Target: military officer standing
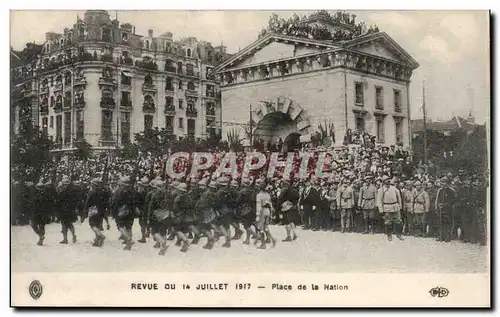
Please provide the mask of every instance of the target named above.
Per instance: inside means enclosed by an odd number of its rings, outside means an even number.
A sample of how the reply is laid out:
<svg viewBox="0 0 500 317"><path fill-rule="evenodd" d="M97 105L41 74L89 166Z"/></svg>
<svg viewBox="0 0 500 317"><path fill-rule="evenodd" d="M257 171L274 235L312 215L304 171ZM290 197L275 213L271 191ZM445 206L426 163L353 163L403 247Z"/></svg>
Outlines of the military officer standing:
<svg viewBox="0 0 500 317"><path fill-rule="evenodd" d="M76 193L75 188L71 182L68 176L64 175L62 179L61 184L58 190L58 212L57 216L61 224L62 230L63 240L59 243L63 244L67 244L68 242L67 238L68 234L68 230L72 233L73 243L77 243L77 239L74 226L73 224L77 221L77 210L79 201L78 200L79 197Z"/></svg>
<svg viewBox="0 0 500 317"><path fill-rule="evenodd" d="M84 204L83 213L84 217L88 216L89 221L89 225L95 234L95 239L92 245L95 246L102 247L105 239L106 238L102 232L103 230L103 223L104 217L109 207L111 192L107 187L103 185L100 179L97 178L92 180L92 185L89 193ZM89 212L90 207L95 207L90 210Z"/></svg>
<svg viewBox="0 0 500 317"><path fill-rule="evenodd" d="M350 232L351 230L352 211L354 206L355 206L353 189L350 185L350 181L346 178L344 179L342 187L337 191L337 205L341 211L341 233Z"/></svg>
<svg viewBox="0 0 500 317"><path fill-rule="evenodd" d="M452 226L452 219L454 211L454 205L456 201L456 194L454 190L450 187L450 183L449 178L445 177L440 182L441 186L438 190L436 196L435 206L438 213L439 223L439 235L437 241L451 242Z"/></svg>
<svg viewBox="0 0 500 317"><path fill-rule="evenodd" d="M426 219L429 212L430 204L430 199L428 194L425 189L422 185L420 181L415 182L416 195L415 195L413 208L414 214L414 224L415 236L423 237L425 233L425 229Z"/></svg>
<svg viewBox="0 0 500 317"><path fill-rule="evenodd" d="M372 180L373 180L372 176L367 176L365 179L365 183L360 192L358 205L361 209L363 213L364 227L364 235L369 233L374 234L375 232L375 208L376 206L375 201L377 192L377 188L373 184Z"/></svg>
<svg viewBox="0 0 500 317"><path fill-rule="evenodd" d="M390 180L387 176L383 181L384 185L379 192L380 197L378 200L380 204L379 209L383 214L384 220L385 231L389 241L393 240L392 239L392 235L393 229L398 239L403 240L401 233L402 229L401 214L402 203L400 193L398 189L390 184Z"/></svg>

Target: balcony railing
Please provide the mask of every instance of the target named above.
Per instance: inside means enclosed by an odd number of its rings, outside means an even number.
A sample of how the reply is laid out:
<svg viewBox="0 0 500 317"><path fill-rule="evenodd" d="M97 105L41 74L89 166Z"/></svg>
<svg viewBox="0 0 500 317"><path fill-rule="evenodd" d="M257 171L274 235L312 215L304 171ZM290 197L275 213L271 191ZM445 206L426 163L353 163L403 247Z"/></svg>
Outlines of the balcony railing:
<svg viewBox="0 0 500 317"><path fill-rule="evenodd" d="M123 108L127 108L128 109L132 108L132 101L130 100L121 100L120 106Z"/></svg>
<svg viewBox="0 0 500 317"><path fill-rule="evenodd" d="M41 87L40 90L40 94L48 94L49 92L49 87L47 86L43 86L45 87Z"/></svg>
<svg viewBox="0 0 500 317"><path fill-rule="evenodd" d="M158 65L154 62L149 61L149 62L140 61L136 61L135 64L136 67L139 67L145 69L153 70L157 71L158 69Z"/></svg>
<svg viewBox="0 0 500 317"><path fill-rule="evenodd" d="M126 65L128 65L133 66L134 64L133 59L129 57L125 57L125 59L122 55L118 60L119 64Z"/></svg>
<svg viewBox="0 0 500 317"><path fill-rule="evenodd" d="M395 104L394 107L394 111L397 112L402 112L401 106L399 104Z"/></svg>
<svg viewBox="0 0 500 317"><path fill-rule="evenodd" d="M116 79L112 78L104 77L100 77L99 80L98 84L101 85L116 86L117 84Z"/></svg>
<svg viewBox="0 0 500 317"><path fill-rule="evenodd" d="M148 84L144 83L142 86L142 90L144 91L148 91L155 92L157 91L156 85L152 84Z"/></svg>
<svg viewBox="0 0 500 317"><path fill-rule="evenodd" d="M156 109L154 104L144 103L143 106L143 112L148 113L153 113L157 110Z"/></svg>
<svg viewBox="0 0 500 317"><path fill-rule="evenodd" d="M198 91L194 90L189 90L188 88L185 92L186 97L187 96L198 97Z"/></svg>
<svg viewBox="0 0 500 317"><path fill-rule="evenodd" d="M172 104L168 104L170 105L165 105L165 108L164 113L167 115L175 115L175 110L176 112L175 106Z"/></svg>
<svg viewBox="0 0 500 317"><path fill-rule="evenodd" d="M206 91L206 92L205 96L208 97L215 98L216 96L216 92L214 91Z"/></svg>
<svg viewBox="0 0 500 317"><path fill-rule="evenodd" d="M49 107L47 106L49 105L42 105L40 108L40 113L43 114L48 114Z"/></svg>
<svg viewBox="0 0 500 317"><path fill-rule="evenodd" d="M114 61L113 56L108 54L103 54L105 55L101 55L101 61L106 62L113 63Z"/></svg>
<svg viewBox="0 0 500 317"><path fill-rule="evenodd" d="M81 85L85 85L87 84L86 79L85 77L78 77L80 78L75 78L74 81L74 86Z"/></svg>
<svg viewBox="0 0 500 317"><path fill-rule="evenodd" d="M172 135L173 135L174 131L174 127L172 126L166 126L166 128L165 129L167 134Z"/></svg>
<svg viewBox="0 0 500 317"><path fill-rule="evenodd" d="M77 109L83 109L85 106L85 100L83 98L79 98L74 100L74 107Z"/></svg>
<svg viewBox="0 0 500 317"><path fill-rule="evenodd" d="M166 72L175 73L177 72L177 68L176 67L166 66L165 69Z"/></svg>
<svg viewBox="0 0 500 317"><path fill-rule="evenodd" d="M55 83L54 86L54 91L58 91L62 90L63 86L62 82L57 82L59 83Z"/></svg>
<svg viewBox="0 0 500 317"><path fill-rule="evenodd" d="M207 109L206 111L206 115L209 116L214 116L216 115L215 110L216 109Z"/></svg>
<svg viewBox="0 0 500 317"><path fill-rule="evenodd" d="M101 108L109 109L113 109L115 107L116 103L114 99L115 98L106 97L102 97L101 100L100 104Z"/></svg>
<svg viewBox="0 0 500 317"><path fill-rule="evenodd" d="M197 117L198 113L196 109L192 108L187 108L186 111L186 115L189 117Z"/></svg>

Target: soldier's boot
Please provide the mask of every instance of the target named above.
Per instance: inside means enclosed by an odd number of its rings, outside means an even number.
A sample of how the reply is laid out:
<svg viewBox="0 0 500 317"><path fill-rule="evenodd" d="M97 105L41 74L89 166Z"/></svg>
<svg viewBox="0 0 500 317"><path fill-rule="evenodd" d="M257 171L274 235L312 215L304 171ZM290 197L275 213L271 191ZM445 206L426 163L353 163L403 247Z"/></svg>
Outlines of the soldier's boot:
<svg viewBox="0 0 500 317"><path fill-rule="evenodd" d="M188 242L187 240L183 242L182 247L180 251L183 252L187 252L188 249L190 245L189 240Z"/></svg>
<svg viewBox="0 0 500 317"><path fill-rule="evenodd" d="M264 233L260 233L260 238L261 239L257 240L261 242L261 244L259 248L260 249L266 249L266 240L267 240Z"/></svg>
<svg viewBox="0 0 500 317"><path fill-rule="evenodd" d="M147 243L146 239L147 238L143 237L137 241L140 243Z"/></svg>
<svg viewBox="0 0 500 317"><path fill-rule="evenodd" d="M369 232L369 222L370 221L366 220L365 219L364 228L363 234L368 234Z"/></svg>
<svg viewBox="0 0 500 317"><path fill-rule="evenodd" d="M97 247L99 246L99 237L96 237L93 242L92 245L92 246Z"/></svg>
<svg viewBox="0 0 500 317"><path fill-rule="evenodd" d="M161 247L159 252L158 255L165 255L165 254L167 250L168 246L166 242L166 241L162 243L161 242Z"/></svg>
<svg viewBox="0 0 500 317"><path fill-rule="evenodd" d="M232 238L232 240L239 240L242 236L244 232L244 231L238 228L237 227L234 235Z"/></svg>
<svg viewBox="0 0 500 317"><path fill-rule="evenodd" d="M385 232L387 236L387 239L390 241L392 241L392 226L390 225L385 225Z"/></svg>
<svg viewBox="0 0 500 317"><path fill-rule="evenodd" d="M225 242L222 246L226 248L230 248L231 246L231 240L228 235L226 238L226 241Z"/></svg>
<svg viewBox="0 0 500 317"><path fill-rule="evenodd" d="M171 241L175 239L175 233L172 232L168 237L167 240Z"/></svg>
<svg viewBox="0 0 500 317"><path fill-rule="evenodd" d="M201 235L195 235L191 243L192 244L197 245L199 242L201 237L199 236Z"/></svg>
<svg viewBox="0 0 500 317"><path fill-rule="evenodd" d="M177 239L177 240L175 244L175 246L181 246L182 244L182 240L178 238Z"/></svg>
<svg viewBox="0 0 500 317"><path fill-rule="evenodd" d="M216 240L212 237L210 238L208 238L207 242L203 247L204 249L208 249L209 250L213 248L215 241Z"/></svg>
<svg viewBox="0 0 500 317"><path fill-rule="evenodd" d="M156 248L160 248L161 246L161 244L158 240L154 245L153 247Z"/></svg>
<svg viewBox="0 0 500 317"><path fill-rule="evenodd" d="M67 234L68 236L67 232L63 232L63 240L59 242L61 243L59 244L68 244Z"/></svg>
<svg viewBox="0 0 500 317"><path fill-rule="evenodd" d="M134 243L134 240L133 242L131 238L127 240L126 243L126 247L125 245L124 250L131 250L131 248Z"/></svg>
<svg viewBox="0 0 500 317"><path fill-rule="evenodd" d="M402 224L400 223L397 223L393 224L393 227L395 231L396 235L396 236L399 240L403 241L405 239L402 236Z"/></svg>
<svg viewBox="0 0 500 317"><path fill-rule="evenodd" d="M44 238L46 238L42 235L39 235L39 239L37 243L37 245L42 246L43 244Z"/></svg>
<svg viewBox="0 0 500 317"><path fill-rule="evenodd" d="M99 240L98 242L98 246L101 247L104 245L104 242L106 238L104 235L101 235Z"/></svg>
<svg viewBox="0 0 500 317"><path fill-rule="evenodd" d="M189 232L188 235L188 239L193 239L194 237L192 232Z"/></svg>
<svg viewBox="0 0 500 317"><path fill-rule="evenodd" d="M119 240L123 240L124 242L125 238L122 233L119 238Z"/></svg>

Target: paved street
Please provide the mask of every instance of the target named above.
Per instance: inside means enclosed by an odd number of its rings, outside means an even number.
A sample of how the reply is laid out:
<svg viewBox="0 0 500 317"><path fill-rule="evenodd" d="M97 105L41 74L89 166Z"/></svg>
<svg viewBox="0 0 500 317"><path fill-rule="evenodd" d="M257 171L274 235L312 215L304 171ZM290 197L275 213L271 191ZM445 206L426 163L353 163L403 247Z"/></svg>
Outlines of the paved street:
<svg viewBox="0 0 500 317"><path fill-rule="evenodd" d="M30 271L49 272L122 272L127 271L150 272L180 272L184 271L203 272L281 272L285 271L306 272L339 272L372 273L376 272L445 273L464 273L487 272L488 260L487 247L456 242L440 243L433 239L406 237L404 242L395 239L391 242L383 235L341 234L337 232L326 232L298 231L299 239L292 243L279 242L275 249L260 250L252 246L243 245L240 241L234 241L231 249L222 248L219 242L211 251L201 249L206 240L202 239L199 245L192 246L187 253L183 253L169 241L171 245L165 256L158 256L152 240L145 244L136 243L131 251L122 251L123 246L118 240L119 233L111 219L111 230L105 232L107 239L103 248L91 247L93 236L87 223L76 223L76 230L79 241L75 244L60 245L61 236L59 223L47 226L45 245L41 247L36 245L37 237L29 226L11 226L12 272ZM280 241L285 237L284 228L276 226L271 230ZM134 238L140 236L139 226L134 225Z"/></svg>

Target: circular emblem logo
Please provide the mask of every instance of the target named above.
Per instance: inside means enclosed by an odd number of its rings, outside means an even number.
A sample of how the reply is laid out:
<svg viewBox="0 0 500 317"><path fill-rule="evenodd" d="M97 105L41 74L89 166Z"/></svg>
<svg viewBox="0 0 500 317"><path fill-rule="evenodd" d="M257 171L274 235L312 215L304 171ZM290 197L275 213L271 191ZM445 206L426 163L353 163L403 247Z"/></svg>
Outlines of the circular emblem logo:
<svg viewBox="0 0 500 317"><path fill-rule="evenodd" d="M29 292L31 297L36 300L40 298L42 294L43 290L42 284L37 280L34 280L29 286Z"/></svg>

